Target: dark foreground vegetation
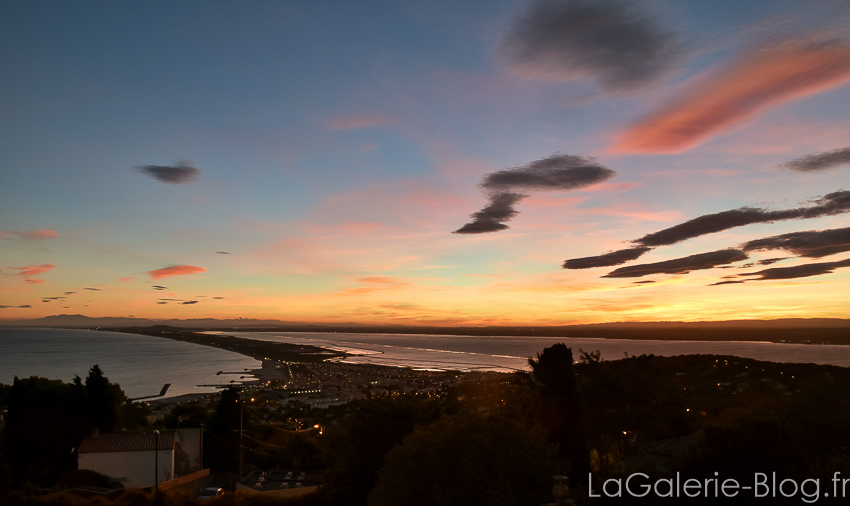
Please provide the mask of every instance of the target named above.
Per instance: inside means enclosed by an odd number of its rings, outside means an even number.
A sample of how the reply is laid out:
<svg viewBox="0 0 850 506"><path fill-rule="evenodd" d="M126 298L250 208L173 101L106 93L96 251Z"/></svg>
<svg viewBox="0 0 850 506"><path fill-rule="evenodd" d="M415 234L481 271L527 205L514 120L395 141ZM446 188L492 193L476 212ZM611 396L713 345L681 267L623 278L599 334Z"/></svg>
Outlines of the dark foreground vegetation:
<svg viewBox="0 0 850 506"><path fill-rule="evenodd" d="M534 505L552 502L553 475L569 475L571 496L578 504L801 504L803 496L753 498L752 491L732 497L660 498L653 494L643 497L607 497L603 483L643 472L653 481L681 474L682 479L733 478L751 486L755 473L775 473L782 479L820 479L820 502L833 503L833 473L850 479L850 370L831 366L771 363L726 356L632 357L603 362L595 352L576 352L561 344L547 348L532 362L532 373L459 375L456 385L430 395L391 393L321 410L294 403L275 403L271 390L242 395L237 389L225 390L211 406L200 403L176 405L165 419L149 425L143 405L132 403L94 367L85 381L77 378L71 383L32 377L0 389L0 402L6 411L0 471L0 505L194 505L196 496L182 492L165 492L157 499L150 493L131 489L113 499L61 493L105 478L78 471L73 450L92 427L105 431L136 428L202 427L204 431L204 466L222 480L238 471L240 415L243 426L243 471L280 469L322 471L318 492L290 500L259 494L229 493L203 502L211 506L283 504L312 506L457 505ZM295 430L316 425L322 430Z"/></svg>

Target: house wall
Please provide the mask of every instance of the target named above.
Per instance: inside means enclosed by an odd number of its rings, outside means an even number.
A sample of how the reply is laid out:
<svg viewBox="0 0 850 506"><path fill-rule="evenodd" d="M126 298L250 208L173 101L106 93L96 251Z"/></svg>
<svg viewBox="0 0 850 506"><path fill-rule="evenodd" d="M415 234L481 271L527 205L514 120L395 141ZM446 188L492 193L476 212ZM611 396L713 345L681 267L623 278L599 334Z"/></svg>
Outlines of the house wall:
<svg viewBox="0 0 850 506"><path fill-rule="evenodd" d="M145 488L154 486L155 451L145 451L88 453L80 454L78 458L78 469L89 469L108 476L121 483L126 488L134 487ZM172 479L174 466L172 450L159 450L157 455L158 461L157 465L159 474L157 482L163 482Z"/></svg>
<svg viewBox="0 0 850 506"><path fill-rule="evenodd" d="M174 477L182 476L196 472L202 469L202 449L201 430L197 428L191 428L187 429L179 429L175 431L175 454L180 452L176 450L179 446L180 451L184 452L185 456L181 457L175 456L174 471ZM188 462L180 462L179 459L185 459L188 458Z"/></svg>

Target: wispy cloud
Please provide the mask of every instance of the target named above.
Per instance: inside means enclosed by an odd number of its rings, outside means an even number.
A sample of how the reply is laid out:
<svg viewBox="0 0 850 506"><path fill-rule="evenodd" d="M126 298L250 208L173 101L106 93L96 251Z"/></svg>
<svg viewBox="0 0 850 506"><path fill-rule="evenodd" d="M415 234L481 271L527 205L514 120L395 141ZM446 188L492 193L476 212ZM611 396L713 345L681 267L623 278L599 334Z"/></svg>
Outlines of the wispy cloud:
<svg viewBox="0 0 850 506"><path fill-rule="evenodd" d="M36 278L34 279L24 279L23 282L27 284L40 284L46 282L42 279Z"/></svg>
<svg viewBox="0 0 850 506"><path fill-rule="evenodd" d="M740 248L744 251L785 250L802 257L818 258L843 252L850 251L850 226L849 228L814 231L808 231L794 232L745 242Z"/></svg>
<svg viewBox="0 0 850 506"><path fill-rule="evenodd" d="M42 264L40 265L30 265L23 267L11 267L11 269L19 271L13 275L28 278L38 276L47 272L55 268L55 265L51 264Z"/></svg>
<svg viewBox="0 0 850 506"><path fill-rule="evenodd" d="M850 267L850 259L840 260L842 261L813 263L789 267L776 267L750 273L743 273L739 276L760 276L756 279L748 280L745 281L778 280L800 278L832 273L835 269L846 267Z"/></svg>
<svg viewBox="0 0 850 506"><path fill-rule="evenodd" d="M746 207L701 216L675 226L642 237L633 242L643 246L657 246L670 245L704 235L746 225L788 220L809 219L846 213L850 211L850 191L842 190L828 194L821 198L814 201L814 205L805 207L780 210L770 210L762 208Z"/></svg>
<svg viewBox="0 0 850 506"><path fill-rule="evenodd" d="M850 165L850 147L846 147L840 149L804 156L782 164L783 167L800 172L812 172L824 170L844 165Z"/></svg>
<svg viewBox="0 0 850 506"><path fill-rule="evenodd" d="M791 40L779 45L768 46L747 52L721 68L711 70L706 77L691 85L656 112L639 121L624 132L614 144L611 151L621 153L676 153L685 151L732 127L770 107L817 93L847 82L850 78L850 44L844 41L818 42Z"/></svg>
<svg viewBox="0 0 850 506"><path fill-rule="evenodd" d="M566 269L583 269L619 265L636 259L653 248L645 247L637 247L635 248L629 248L611 252L602 255L580 258L566 260L562 266Z"/></svg>
<svg viewBox="0 0 850 506"><path fill-rule="evenodd" d="M519 213L514 207L521 200L527 196L525 194L512 192L496 192L489 195L489 202L485 207L471 215L473 221L466 224L452 233L461 234L474 234L494 232L510 228L504 222L509 221Z"/></svg>
<svg viewBox="0 0 850 506"><path fill-rule="evenodd" d="M370 127L383 126L392 124L392 120L387 116L380 114L362 114L360 115L341 115L332 117L326 122L326 126L331 130L349 130Z"/></svg>
<svg viewBox="0 0 850 506"><path fill-rule="evenodd" d="M682 55L682 45L678 36L667 29L639 3L619 0L568 0L564 1L538 1L531 4L521 17L517 18L509 30L501 48L501 56L513 71L526 78L566 81L590 79L609 91L626 91L641 87L656 80L677 64Z"/></svg>
<svg viewBox="0 0 850 506"><path fill-rule="evenodd" d="M618 265L638 258L655 247L671 245L704 235L719 232L746 225L779 221L817 218L850 212L850 191L841 190L826 195L813 201L813 205L781 210L771 210L764 208L746 207L704 215L657 232L651 233L633 241L634 247L595 256L567 260L562 266L567 269L579 269ZM817 239L808 232L800 232L806 236L777 236L787 239L782 243L790 247L795 244L803 244ZM778 238L767 238L765 243L751 242L749 247L741 246L746 251L754 251L758 249L787 249L782 247L768 248L767 246L776 242ZM832 234L821 234L816 236L822 240L834 241L831 247L840 249L843 235L837 232Z"/></svg>
<svg viewBox="0 0 850 506"><path fill-rule="evenodd" d="M169 166L149 165L137 167L135 169L159 181L170 184L188 184L197 181L200 177L201 171L192 164L192 162L183 160L174 166Z"/></svg>
<svg viewBox="0 0 850 506"><path fill-rule="evenodd" d="M724 265L748 259L748 255L743 251L731 249L725 249L712 252L697 254L681 258L659 262L623 267L615 270L603 276L605 278L622 278L639 277L656 274L685 274L695 270L710 269L720 265Z"/></svg>
<svg viewBox="0 0 850 506"><path fill-rule="evenodd" d="M146 272L155 280L156 280L179 275L190 275L205 272L208 270L202 267L187 265L177 265Z"/></svg>
<svg viewBox="0 0 850 506"><path fill-rule="evenodd" d="M0 305L0 309L11 308L32 308L32 306L28 304L26 305L12 306L4 305Z"/></svg>
<svg viewBox="0 0 850 506"><path fill-rule="evenodd" d="M54 231L46 229L38 229L40 230L16 231L0 230L0 239L51 239L60 237L60 234Z"/></svg>
<svg viewBox="0 0 850 506"><path fill-rule="evenodd" d="M543 191L565 191L585 187L605 181L614 176L616 172L601 165L592 158L574 155L555 154L549 157L535 161L523 166L498 171L485 175L480 185L488 196L489 204L472 215L473 221L453 232L459 234L473 234L493 232L510 228L504 223L519 214L514 206L527 196L526 192Z"/></svg>

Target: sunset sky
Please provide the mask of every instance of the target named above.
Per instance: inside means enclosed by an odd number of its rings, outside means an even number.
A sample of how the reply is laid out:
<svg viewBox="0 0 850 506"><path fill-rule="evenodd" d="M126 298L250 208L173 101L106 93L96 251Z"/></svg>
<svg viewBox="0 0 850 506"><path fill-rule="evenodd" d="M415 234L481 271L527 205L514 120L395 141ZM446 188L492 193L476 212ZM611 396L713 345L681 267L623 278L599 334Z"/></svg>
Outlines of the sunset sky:
<svg viewBox="0 0 850 506"><path fill-rule="evenodd" d="M848 317L850 286L850 7L847 1L618 0L545 2L491 1L3 2L0 6L0 319L36 318L57 314L159 318L269 318L301 322L349 322L439 325L567 324L632 321Z"/></svg>

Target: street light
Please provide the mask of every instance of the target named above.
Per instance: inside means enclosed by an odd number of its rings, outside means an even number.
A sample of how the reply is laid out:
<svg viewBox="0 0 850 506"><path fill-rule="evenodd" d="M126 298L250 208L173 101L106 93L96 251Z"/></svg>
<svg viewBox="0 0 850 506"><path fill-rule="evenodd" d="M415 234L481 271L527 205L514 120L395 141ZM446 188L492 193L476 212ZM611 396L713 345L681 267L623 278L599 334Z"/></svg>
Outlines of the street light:
<svg viewBox="0 0 850 506"><path fill-rule="evenodd" d="M154 482L155 490L155 494L158 500L158 441L160 433L158 430L154 430L153 434L155 437L154 453L155 455L155 478Z"/></svg>

